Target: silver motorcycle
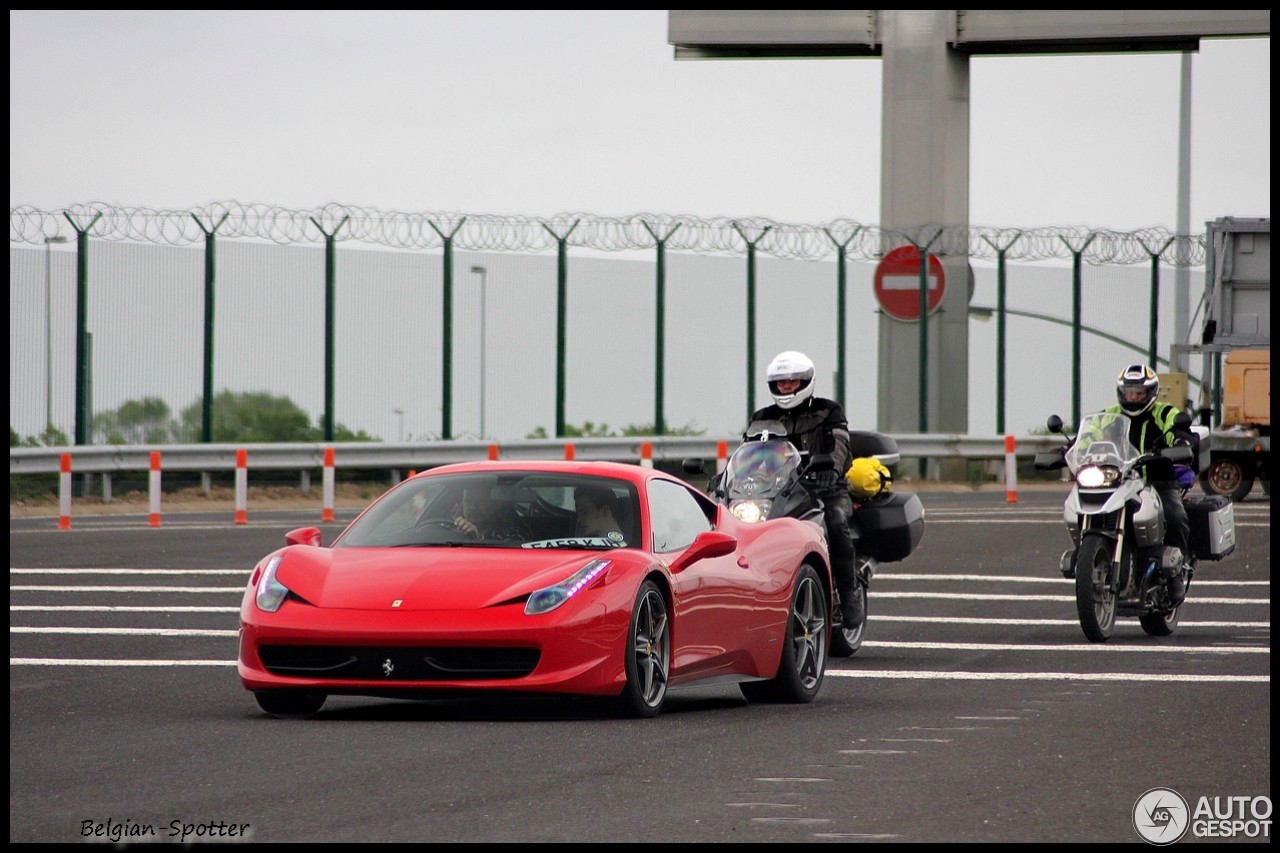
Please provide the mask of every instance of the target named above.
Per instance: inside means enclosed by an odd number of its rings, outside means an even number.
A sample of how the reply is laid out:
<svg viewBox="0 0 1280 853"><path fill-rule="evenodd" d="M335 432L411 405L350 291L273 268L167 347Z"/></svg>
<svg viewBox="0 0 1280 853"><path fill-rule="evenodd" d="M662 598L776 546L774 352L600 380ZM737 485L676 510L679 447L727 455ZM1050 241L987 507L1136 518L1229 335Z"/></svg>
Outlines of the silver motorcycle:
<svg viewBox="0 0 1280 853"><path fill-rule="evenodd" d="M1084 417L1068 447L1037 454L1035 466L1041 470L1067 468L1075 481L1064 507L1064 520L1075 547L1064 552L1059 563L1063 576L1075 581L1075 597L1081 629L1091 642L1104 642L1112 635L1117 616L1137 616L1145 633L1155 636L1171 635L1177 626L1183 601L1174 599L1169 584L1180 575L1184 590L1189 589L1199 558L1219 559L1234 549L1234 522L1230 503L1188 502L1193 554L1183 555L1179 549L1165 545L1164 513L1160 493L1143 479L1143 468L1151 463L1193 465L1196 454L1191 446L1175 446L1142 455L1129 440L1131 421L1125 414L1104 412ZM1062 420L1055 415L1047 421L1050 432L1062 433Z"/></svg>

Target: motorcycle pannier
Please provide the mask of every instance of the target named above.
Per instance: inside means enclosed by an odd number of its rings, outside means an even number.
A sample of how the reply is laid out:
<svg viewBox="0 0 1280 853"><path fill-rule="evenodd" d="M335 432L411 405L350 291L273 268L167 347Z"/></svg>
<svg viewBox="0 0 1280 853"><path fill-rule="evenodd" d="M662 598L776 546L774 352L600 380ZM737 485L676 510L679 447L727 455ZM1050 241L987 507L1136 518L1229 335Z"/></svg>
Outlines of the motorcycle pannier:
<svg viewBox="0 0 1280 853"><path fill-rule="evenodd" d="M1234 516L1233 503L1225 496L1208 496L1186 502L1190 525L1190 545L1194 556L1199 559L1216 561L1222 559L1233 552L1235 545Z"/></svg>
<svg viewBox="0 0 1280 853"><path fill-rule="evenodd" d="M924 513L922 503L917 495L908 493L887 493L863 503L856 503L852 521L860 535L856 543L857 550L881 562L893 562L906 559L922 539L924 527Z"/></svg>

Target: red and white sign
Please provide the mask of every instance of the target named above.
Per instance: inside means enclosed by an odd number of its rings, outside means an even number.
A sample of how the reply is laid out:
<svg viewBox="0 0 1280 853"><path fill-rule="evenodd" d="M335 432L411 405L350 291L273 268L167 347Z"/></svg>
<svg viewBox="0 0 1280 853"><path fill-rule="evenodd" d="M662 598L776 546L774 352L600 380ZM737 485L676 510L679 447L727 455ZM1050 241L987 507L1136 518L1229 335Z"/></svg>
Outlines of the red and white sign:
<svg viewBox="0 0 1280 853"><path fill-rule="evenodd" d="M890 316L901 321L917 321L920 316L920 269L919 252L915 246L906 245L895 248L885 255L877 266L874 277L874 290L879 306ZM945 276L942 264L936 256L930 255L928 259L927 310L932 314L941 303L945 288Z"/></svg>

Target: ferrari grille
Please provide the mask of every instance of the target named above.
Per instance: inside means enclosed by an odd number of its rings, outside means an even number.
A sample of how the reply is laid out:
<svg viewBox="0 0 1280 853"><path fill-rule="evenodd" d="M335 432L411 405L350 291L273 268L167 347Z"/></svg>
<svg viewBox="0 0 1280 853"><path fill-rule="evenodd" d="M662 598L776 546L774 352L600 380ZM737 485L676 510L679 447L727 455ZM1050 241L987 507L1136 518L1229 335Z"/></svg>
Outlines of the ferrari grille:
<svg viewBox="0 0 1280 853"><path fill-rule="evenodd" d="M349 680L416 681L513 679L527 676L536 666L541 655L537 649L519 648L471 648L265 645L258 650L266 669L275 675Z"/></svg>

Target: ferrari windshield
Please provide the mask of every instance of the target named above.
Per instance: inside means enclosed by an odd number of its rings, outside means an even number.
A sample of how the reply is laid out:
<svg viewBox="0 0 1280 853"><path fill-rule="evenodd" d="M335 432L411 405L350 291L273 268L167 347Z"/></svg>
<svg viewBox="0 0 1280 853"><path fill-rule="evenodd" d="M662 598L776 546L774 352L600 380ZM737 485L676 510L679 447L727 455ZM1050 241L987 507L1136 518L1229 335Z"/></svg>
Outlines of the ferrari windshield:
<svg viewBox="0 0 1280 853"><path fill-rule="evenodd" d="M630 482L607 478L546 472L504 471L415 477L387 492L334 543L334 547L473 547L524 549L603 549L631 547L640 541L638 492Z"/></svg>
<svg viewBox="0 0 1280 853"><path fill-rule="evenodd" d="M1138 458L1139 452L1129 441L1131 421L1125 414L1103 412L1085 416L1080 425L1075 443L1067 453L1065 459L1071 471L1075 472L1086 466L1111 466L1120 468Z"/></svg>
<svg viewBox="0 0 1280 853"><path fill-rule="evenodd" d="M727 496L731 499L773 497L800 467L801 457L799 452L789 441L779 440L746 442L738 447L726 466Z"/></svg>

